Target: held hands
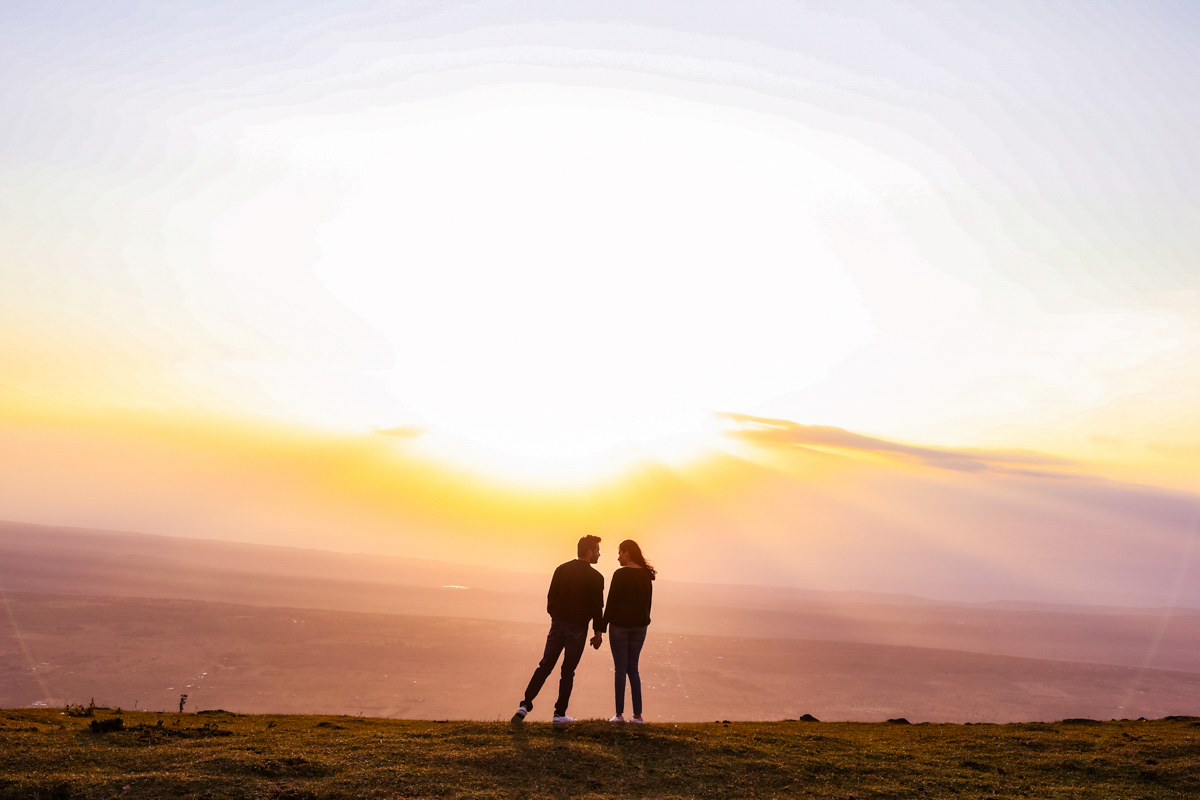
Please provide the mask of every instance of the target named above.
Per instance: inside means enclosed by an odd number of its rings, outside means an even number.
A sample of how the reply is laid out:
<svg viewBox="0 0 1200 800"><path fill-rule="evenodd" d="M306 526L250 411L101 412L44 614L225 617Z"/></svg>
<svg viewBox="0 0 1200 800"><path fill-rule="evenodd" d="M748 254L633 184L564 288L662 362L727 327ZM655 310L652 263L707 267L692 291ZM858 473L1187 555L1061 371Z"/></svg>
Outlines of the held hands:
<svg viewBox="0 0 1200 800"><path fill-rule="evenodd" d="M591 646L595 649L599 649L603 641L603 634L597 632L593 636L590 641Z"/></svg>

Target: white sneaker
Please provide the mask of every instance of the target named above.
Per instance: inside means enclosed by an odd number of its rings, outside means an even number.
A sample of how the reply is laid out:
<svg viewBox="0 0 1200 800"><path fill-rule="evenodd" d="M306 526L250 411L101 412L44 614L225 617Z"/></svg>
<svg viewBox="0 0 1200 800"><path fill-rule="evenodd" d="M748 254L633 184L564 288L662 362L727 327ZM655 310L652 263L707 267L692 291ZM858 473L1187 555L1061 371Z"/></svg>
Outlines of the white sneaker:
<svg viewBox="0 0 1200 800"><path fill-rule="evenodd" d="M516 723L523 722L528 711L527 709L520 705L517 710L511 719L511 722Z"/></svg>
<svg viewBox="0 0 1200 800"><path fill-rule="evenodd" d="M554 726L564 726L570 723L577 721L576 719L565 715L561 716L553 716L552 722Z"/></svg>
<svg viewBox="0 0 1200 800"><path fill-rule="evenodd" d="M625 718L619 714L611 718L609 721L615 723L622 723L626 722Z"/></svg>
<svg viewBox="0 0 1200 800"><path fill-rule="evenodd" d="M629 722L637 724L644 724L644 720L639 717L634 717L629 720Z"/></svg>

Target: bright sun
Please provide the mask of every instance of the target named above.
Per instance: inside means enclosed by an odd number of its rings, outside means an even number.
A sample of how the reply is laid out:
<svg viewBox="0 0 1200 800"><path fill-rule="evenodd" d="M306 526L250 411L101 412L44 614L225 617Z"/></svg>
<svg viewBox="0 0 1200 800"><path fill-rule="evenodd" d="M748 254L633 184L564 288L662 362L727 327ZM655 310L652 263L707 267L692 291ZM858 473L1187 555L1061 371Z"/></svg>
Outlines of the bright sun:
<svg viewBox="0 0 1200 800"><path fill-rule="evenodd" d="M575 459L700 430L710 410L743 410L816 381L871 337L872 325L855 287L825 243L824 220L869 197L872 189L844 165L862 162L837 139L729 113L725 119L684 103L620 93L530 86L499 88L349 120L338 119L287 137L294 163L336 171L342 191L335 216L319 228L320 257L314 271L330 292L386 338L394 353L394 365L380 373L402 418L422 422L436 435L494 453L535 460Z"/></svg>

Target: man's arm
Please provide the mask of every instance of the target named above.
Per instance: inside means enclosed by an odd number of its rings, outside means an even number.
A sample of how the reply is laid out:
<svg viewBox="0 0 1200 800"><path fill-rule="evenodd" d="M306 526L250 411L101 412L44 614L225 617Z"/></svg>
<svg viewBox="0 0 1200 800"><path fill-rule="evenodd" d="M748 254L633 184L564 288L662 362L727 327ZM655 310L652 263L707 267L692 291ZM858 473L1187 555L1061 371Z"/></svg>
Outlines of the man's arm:
<svg viewBox="0 0 1200 800"><path fill-rule="evenodd" d="M602 575L597 572L595 578L594 584L589 593L588 600L590 616L592 620L594 633L590 644L598 650L603 640L603 631L605 627L604 618L604 580Z"/></svg>
<svg viewBox="0 0 1200 800"><path fill-rule="evenodd" d="M561 603L565 587L563 579L561 575L561 566L554 571L547 595L547 613L553 617L553 609L555 605Z"/></svg>

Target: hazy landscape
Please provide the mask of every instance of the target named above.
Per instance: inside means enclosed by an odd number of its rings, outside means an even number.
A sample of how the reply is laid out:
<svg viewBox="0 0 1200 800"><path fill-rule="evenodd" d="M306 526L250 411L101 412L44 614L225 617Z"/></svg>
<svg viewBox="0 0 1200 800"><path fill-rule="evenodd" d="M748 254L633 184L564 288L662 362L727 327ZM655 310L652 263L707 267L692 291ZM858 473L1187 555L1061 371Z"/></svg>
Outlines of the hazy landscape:
<svg viewBox="0 0 1200 800"><path fill-rule="evenodd" d="M88 703L142 710L175 710L183 693L189 710L221 708L244 713L336 713L421 719L507 720L541 652L547 621L544 608L547 577L425 561L7 523L0 526L0 583L5 613L0 618L0 707L27 707ZM920 598L756 587L687 585L664 580L658 585L653 623L642 662L648 721L791 719L808 713L824 720L968 722L1005 722L1072 718L1157 718L1200 711L1200 613L1190 610L1057 607L1019 608L933 603ZM584 653L570 712L585 719L611 715L611 658L606 647ZM544 696L532 718L550 711Z"/></svg>

